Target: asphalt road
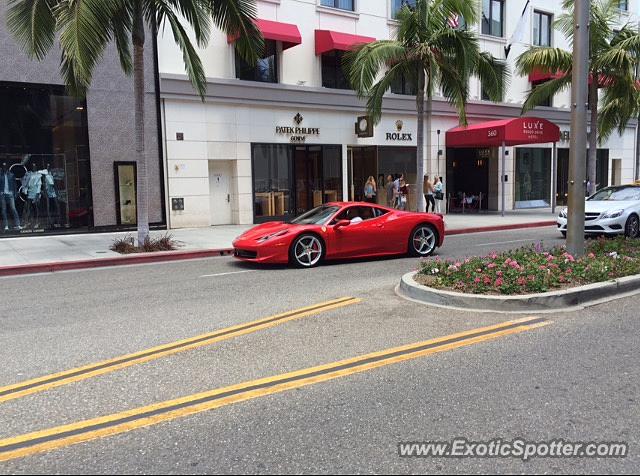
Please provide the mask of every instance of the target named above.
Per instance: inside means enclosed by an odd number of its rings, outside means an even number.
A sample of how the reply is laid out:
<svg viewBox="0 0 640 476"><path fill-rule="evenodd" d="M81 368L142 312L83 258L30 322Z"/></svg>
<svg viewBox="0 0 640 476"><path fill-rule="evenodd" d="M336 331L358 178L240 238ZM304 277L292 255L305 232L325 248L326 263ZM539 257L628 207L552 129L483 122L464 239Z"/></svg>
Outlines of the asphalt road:
<svg viewBox="0 0 640 476"><path fill-rule="evenodd" d="M248 400L121 433L0 463L0 473L294 473L511 472L630 473L638 470L639 370L637 310L640 298L634 297L577 312L545 315L550 325L404 361ZM254 267L224 257L207 260L0 279L0 358L0 387L342 297L357 297L361 302L293 320L268 328L0 403L0 439L4 439L258 379L281 374L508 321L514 317L501 314L475 314L430 308L400 299L393 292L401 274L418 267L418 260L405 258L335 263L313 270ZM400 441L448 440L455 437L480 440L524 438L528 440L628 441L630 455L624 459L538 459L524 464L516 459L399 459L396 446ZM542 241L548 246L562 243L551 228L450 237L439 255L444 258L483 254Z"/></svg>

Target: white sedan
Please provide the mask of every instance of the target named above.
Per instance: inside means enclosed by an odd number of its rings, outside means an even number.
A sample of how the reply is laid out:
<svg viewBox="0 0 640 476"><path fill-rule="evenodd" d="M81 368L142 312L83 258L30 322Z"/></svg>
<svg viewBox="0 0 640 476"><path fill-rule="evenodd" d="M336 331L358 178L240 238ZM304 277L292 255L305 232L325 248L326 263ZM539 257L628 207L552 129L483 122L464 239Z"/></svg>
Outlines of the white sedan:
<svg viewBox="0 0 640 476"><path fill-rule="evenodd" d="M640 186L635 185L606 187L587 199L585 206L585 233L589 235L624 235L631 238L638 238L640 234ZM561 211L557 221L559 230L566 238L568 220L567 215L569 211L565 208Z"/></svg>

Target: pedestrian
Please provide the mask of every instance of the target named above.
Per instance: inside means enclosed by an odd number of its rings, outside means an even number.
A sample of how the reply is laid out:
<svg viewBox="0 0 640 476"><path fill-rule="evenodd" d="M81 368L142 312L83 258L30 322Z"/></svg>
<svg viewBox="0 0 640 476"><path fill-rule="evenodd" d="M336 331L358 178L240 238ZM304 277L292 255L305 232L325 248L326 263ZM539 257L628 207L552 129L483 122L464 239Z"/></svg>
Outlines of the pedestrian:
<svg viewBox="0 0 640 476"><path fill-rule="evenodd" d="M433 186L434 191L435 205L436 203L435 209L435 213L442 214L442 203L444 199L444 189L442 179L443 178L435 176L434 179L434 188Z"/></svg>
<svg viewBox="0 0 640 476"><path fill-rule="evenodd" d="M429 213L430 205L432 212L436 212L435 211L434 186L430 179L428 175L425 175L423 184L425 197L426 201L426 212Z"/></svg>
<svg viewBox="0 0 640 476"><path fill-rule="evenodd" d="M399 186L399 190L398 209L404 211L407 207L407 203L409 192L409 188L405 180L403 175L401 175Z"/></svg>
<svg viewBox="0 0 640 476"><path fill-rule="evenodd" d="M394 181L392 175L388 175L386 181L385 187L387 204L388 207L393 208L394 206Z"/></svg>
<svg viewBox="0 0 640 476"><path fill-rule="evenodd" d="M5 162L0 165L0 207L4 229L4 233L9 231L9 224L7 210L12 214L14 222L14 230L21 230L20 218L16 209L15 201L17 194L16 180L15 176Z"/></svg>
<svg viewBox="0 0 640 476"><path fill-rule="evenodd" d="M376 182L373 176L369 176L364 188L364 192L365 202L372 203L376 203L376 199L377 189Z"/></svg>

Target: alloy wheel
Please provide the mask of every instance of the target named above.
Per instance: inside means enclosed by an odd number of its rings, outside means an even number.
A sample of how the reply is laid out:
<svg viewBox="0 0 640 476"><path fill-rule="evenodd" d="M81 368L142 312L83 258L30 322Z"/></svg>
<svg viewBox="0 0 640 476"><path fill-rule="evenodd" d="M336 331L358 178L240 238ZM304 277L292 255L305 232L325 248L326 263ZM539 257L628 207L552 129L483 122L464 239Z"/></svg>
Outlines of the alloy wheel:
<svg viewBox="0 0 640 476"><path fill-rule="evenodd" d="M433 253L436 247L436 235L433 229L428 226L419 226L414 232L412 236L412 245L414 253L419 256L428 256Z"/></svg>
<svg viewBox="0 0 640 476"><path fill-rule="evenodd" d="M293 257L295 260L296 264L302 267L312 267L318 264L322 258L323 252L323 246L320 240L316 237L312 235L304 235L296 240L293 249Z"/></svg>
<svg viewBox="0 0 640 476"><path fill-rule="evenodd" d="M640 219L634 215L629 218L627 222L626 229L626 236L630 238L637 238L640 234Z"/></svg>

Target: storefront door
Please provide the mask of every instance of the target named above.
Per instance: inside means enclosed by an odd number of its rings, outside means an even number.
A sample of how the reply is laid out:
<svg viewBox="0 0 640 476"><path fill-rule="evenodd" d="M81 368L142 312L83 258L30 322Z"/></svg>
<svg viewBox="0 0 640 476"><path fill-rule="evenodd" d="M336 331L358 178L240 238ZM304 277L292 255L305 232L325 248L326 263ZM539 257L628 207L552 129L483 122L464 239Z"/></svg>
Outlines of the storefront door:
<svg viewBox="0 0 640 476"><path fill-rule="evenodd" d="M210 206L211 214L211 225L227 225L232 223L231 196L231 183L233 164L231 161L209 161Z"/></svg>
<svg viewBox="0 0 640 476"><path fill-rule="evenodd" d="M490 170L491 160L495 161L495 153L490 149L449 148L447 152L447 178L446 182L448 194L448 204L450 213L489 209L490 193Z"/></svg>

